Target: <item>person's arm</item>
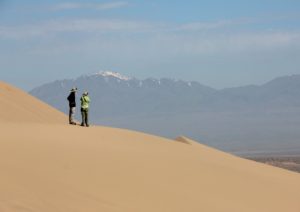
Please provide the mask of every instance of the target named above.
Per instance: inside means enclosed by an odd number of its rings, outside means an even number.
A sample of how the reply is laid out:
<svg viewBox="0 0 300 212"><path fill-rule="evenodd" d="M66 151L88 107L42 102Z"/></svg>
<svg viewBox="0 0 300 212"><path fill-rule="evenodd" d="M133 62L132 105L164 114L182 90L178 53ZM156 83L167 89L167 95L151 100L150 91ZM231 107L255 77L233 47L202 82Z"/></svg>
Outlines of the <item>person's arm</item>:
<svg viewBox="0 0 300 212"><path fill-rule="evenodd" d="M87 95L85 98L85 102L90 103L90 99Z"/></svg>

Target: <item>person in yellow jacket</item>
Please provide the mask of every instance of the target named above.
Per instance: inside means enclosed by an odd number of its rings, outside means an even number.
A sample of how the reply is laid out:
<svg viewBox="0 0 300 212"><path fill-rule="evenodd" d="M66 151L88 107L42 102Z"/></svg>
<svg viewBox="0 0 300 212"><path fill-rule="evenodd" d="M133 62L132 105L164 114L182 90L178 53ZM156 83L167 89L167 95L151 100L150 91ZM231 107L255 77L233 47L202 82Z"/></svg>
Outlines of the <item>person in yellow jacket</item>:
<svg viewBox="0 0 300 212"><path fill-rule="evenodd" d="M88 117L89 115L89 107L90 99L88 95L88 92L84 92L81 98L80 97L81 105L81 109L82 121L81 126L84 126L89 127Z"/></svg>

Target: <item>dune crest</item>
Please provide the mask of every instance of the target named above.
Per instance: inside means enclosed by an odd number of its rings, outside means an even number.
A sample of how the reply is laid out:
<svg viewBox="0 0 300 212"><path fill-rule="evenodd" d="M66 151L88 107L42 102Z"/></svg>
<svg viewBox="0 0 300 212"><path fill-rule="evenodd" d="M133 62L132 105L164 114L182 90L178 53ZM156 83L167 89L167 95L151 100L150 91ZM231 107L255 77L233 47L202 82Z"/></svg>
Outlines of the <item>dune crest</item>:
<svg viewBox="0 0 300 212"><path fill-rule="evenodd" d="M180 142L186 144L192 145L193 141L192 143L191 140L184 136L180 136L176 138L175 141Z"/></svg>
<svg viewBox="0 0 300 212"><path fill-rule="evenodd" d="M85 211L92 212L104 211L109 212L184 212L197 212L201 211L218 212L240 211L245 212L300 212L300 174L239 158L203 145L182 136L177 138L178 142L160 137L127 130L104 127L96 127L86 128L64 124L68 118L61 113L23 92L4 83L0 83L0 184L0 211L7 212L54 212L58 211L71 212Z"/></svg>
<svg viewBox="0 0 300 212"><path fill-rule="evenodd" d="M0 102L1 106L0 115L0 121L10 122L25 123L51 123L56 124L61 123L61 124L66 122L66 118L64 114L60 112L55 109L32 96L28 95L27 93L4 82L0 81Z"/></svg>

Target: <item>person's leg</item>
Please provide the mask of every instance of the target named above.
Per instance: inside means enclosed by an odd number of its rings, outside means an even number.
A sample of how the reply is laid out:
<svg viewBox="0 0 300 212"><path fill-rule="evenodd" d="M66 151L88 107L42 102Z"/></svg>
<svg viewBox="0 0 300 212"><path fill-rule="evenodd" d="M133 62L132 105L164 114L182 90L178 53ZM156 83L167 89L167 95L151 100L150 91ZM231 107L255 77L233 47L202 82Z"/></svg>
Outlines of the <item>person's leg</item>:
<svg viewBox="0 0 300 212"><path fill-rule="evenodd" d="M82 108L81 110L82 120L81 126L84 126L85 122L85 112Z"/></svg>
<svg viewBox="0 0 300 212"><path fill-rule="evenodd" d="M69 107L69 124L73 123L72 122L72 107Z"/></svg>
<svg viewBox="0 0 300 212"><path fill-rule="evenodd" d="M75 112L76 108L75 107L71 107L70 111L71 110L70 114L71 113L70 117L71 115L70 120L71 124L75 124L75 120L74 122L75 118L74 120Z"/></svg>
<svg viewBox="0 0 300 212"><path fill-rule="evenodd" d="M85 112L85 123L88 128L89 126L89 120L87 119L89 119L88 115L89 117L89 113L88 108Z"/></svg>

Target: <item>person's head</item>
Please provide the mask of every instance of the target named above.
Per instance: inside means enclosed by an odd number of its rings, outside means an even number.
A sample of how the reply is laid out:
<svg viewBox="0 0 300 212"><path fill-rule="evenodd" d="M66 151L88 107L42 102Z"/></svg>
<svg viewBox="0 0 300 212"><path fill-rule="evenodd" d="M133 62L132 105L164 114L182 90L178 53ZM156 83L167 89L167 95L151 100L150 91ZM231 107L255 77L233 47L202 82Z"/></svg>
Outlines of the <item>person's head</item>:
<svg viewBox="0 0 300 212"><path fill-rule="evenodd" d="M77 92L77 87L73 87L70 91L71 92Z"/></svg>
<svg viewBox="0 0 300 212"><path fill-rule="evenodd" d="M86 90L83 94L83 96L88 96L88 92Z"/></svg>

